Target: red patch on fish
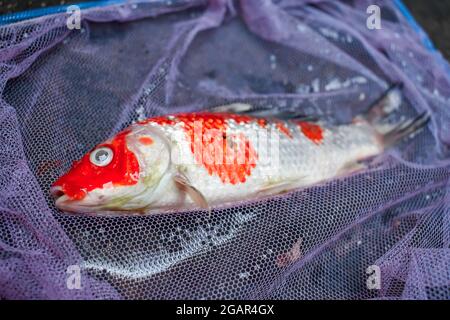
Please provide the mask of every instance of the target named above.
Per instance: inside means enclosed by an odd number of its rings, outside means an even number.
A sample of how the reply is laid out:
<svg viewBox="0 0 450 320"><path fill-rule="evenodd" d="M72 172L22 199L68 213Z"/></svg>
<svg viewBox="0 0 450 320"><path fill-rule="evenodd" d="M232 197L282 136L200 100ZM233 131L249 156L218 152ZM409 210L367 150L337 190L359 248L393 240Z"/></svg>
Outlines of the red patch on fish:
<svg viewBox="0 0 450 320"><path fill-rule="evenodd" d="M267 120L263 118L259 118L258 120L257 118L257 123L258 123L260 127L265 128L267 124Z"/></svg>
<svg viewBox="0 0 450 320"><path fill-rule="evenodd" d="M299 122L298 124L302 132L308 139L317 144L321 143L323 139L323 129L318 125L312 123L306 122Z"/></svg>
<svg viewBox="0 0 450 320"><path fill-rule="evenodd" d="M285 125L283 122L277 122L276 125L277 129L291 139L293 138L293 137L290 131Z"/></svg>
<svg viewBox="0 0 450 320"><path fill-rule="evenodd" d="M116 135L110 143L105 143L97 146L96 148L101 147L107 147L111 149L114 155L111 163L103 167L96 166L90 162L90 152L86 154L83 158L75 162L69 172L58 179L52 186L61 186L65 194L73 200L80 200L84 198L88 192L98 188L102 188L105 184L110 183L114 186L125 186L137 184L139 171L139 164L137 159L133 152L128 149L126 141L126 137L130 131L126 130Z"/></svg>
<svg viewBox="0 0 450 320"><path fill-rule="evenodd" d="M256 165L257 154L250 141L243 135L227 134L228 125L228 121L234 121L239 124L255 121L262 127L265 127L267 121L249 116L223 113L202 113L177 114L169 117L165 116L148 119L140 123L144 124L152 122L161 125L174 125L181 122L190 142L191 150L197 163L202 164L207 171L209 175L215 175L219 177L223 183L232 183L230 184L244 183L247 177L251 175L252 170Z"/></svg>
<svg viewBox="0 0 450 320"><path fill-rule="evenodd" d="M144 145L150 145L154 143L152 142L154 142L152 138L145 136L139 138L139 142Z"/></svg>

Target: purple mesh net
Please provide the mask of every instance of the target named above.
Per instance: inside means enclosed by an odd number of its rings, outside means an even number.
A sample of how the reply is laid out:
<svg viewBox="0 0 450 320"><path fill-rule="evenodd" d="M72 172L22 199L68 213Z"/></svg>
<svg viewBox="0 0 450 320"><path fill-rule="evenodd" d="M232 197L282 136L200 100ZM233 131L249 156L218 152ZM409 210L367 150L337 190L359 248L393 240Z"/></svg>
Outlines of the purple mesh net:
<svg viewBox="0 0 450 320"><path fill-rule="evenodd" d="M377 1L383 18L381 30L371 30L366 27L367 7L375 1L219 1L176 1L131 3L82 11L81 31L66 28L66 14L53 15L0 27L0 298L26 298L72 299L91 298L201 299L205 298L256 299L450 299L450 208L449 204L450 80L437 54L427 50L392 1ZM243 101L258 106L302 109L304 113L338 122L347 121L368 107L391 82L404 82L406 99L398 112L398 117L408 117L416 112L429 111L433 118L428 128L389 152L367 171L321 185L283 195L213 211L211 217L200 212L138 217L100 217L64 215L55 208L49 194L50 184L90 148L140 118L181 111L192 111L235 101ZM68 288L68 268L73 265L81 267L81 289ZM380 288L368 287L368 280L379 274ZM289 253L296 258L286 262L283 258Z"/></svg>

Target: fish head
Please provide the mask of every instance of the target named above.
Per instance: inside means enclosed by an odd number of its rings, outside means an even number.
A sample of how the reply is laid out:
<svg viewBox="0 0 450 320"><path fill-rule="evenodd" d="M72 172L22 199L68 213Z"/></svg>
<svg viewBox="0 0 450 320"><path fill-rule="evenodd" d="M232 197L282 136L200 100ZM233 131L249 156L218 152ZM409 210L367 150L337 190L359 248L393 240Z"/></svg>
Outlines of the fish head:
<svg viewBox="0 0 450 320"><path fill-rule="evenodd" d="M64 211L79 213L85 212L142 210L154 200L154 192L158 187L160 181L170 166L170 148L163 135L156 129L141 125L134 125L118 134L114 137L96 146L79 160L74 162L70 170L51 185L50 192L55 200L55 206Z"/></svg>

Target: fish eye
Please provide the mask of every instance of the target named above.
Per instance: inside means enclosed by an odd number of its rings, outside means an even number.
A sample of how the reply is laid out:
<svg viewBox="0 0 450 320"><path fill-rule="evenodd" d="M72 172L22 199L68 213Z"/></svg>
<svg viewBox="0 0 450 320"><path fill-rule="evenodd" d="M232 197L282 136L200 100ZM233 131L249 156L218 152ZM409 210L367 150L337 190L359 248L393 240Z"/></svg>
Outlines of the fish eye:
<svg viewBox="0 0 450 320"><path fill-rule="evenodd" d="M113 157L113 152L110 148L106 147L102 147L95 149L90 155L90 159L91 163L97 166L105 166L109 164L112 161Z"/></svg>

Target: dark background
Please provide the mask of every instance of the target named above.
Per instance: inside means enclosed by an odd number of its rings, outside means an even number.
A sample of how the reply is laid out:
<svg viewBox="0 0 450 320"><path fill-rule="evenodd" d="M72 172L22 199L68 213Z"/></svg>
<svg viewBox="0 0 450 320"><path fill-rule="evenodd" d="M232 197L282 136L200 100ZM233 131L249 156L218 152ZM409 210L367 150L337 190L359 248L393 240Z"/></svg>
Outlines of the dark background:
<svg viewBox="0 0 450 320"><path fill-rule="evenodd" d="M447 60L450 60L450 1L445 0L404 0L404 2L418 22L423 27L439 50L443 53ZM32 8L40 8L62 4L81 3L79 2L92 1L90 0L7 0L0 0L0 14L22 11Z"/></svg>

